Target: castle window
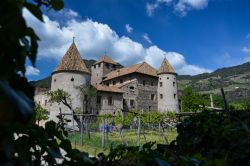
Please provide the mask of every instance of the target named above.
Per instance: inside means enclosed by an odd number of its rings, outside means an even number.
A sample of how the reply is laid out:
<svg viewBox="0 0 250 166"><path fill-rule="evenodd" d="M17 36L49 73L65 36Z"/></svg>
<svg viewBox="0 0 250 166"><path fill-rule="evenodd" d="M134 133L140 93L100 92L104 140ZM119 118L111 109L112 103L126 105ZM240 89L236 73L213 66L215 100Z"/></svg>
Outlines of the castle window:
<svg viewBox="0 0 250 166"><path fill-rule="evenodd" d="M111 66L107 63L106 62L106 67L109 68Z"/></svg>
<svg viewBox="0 0 250 166"><path fill-rule="evenodd" d="M143 85L144 87L146 83L144 79L143 81Z"/></svg>
<svg viewBox="0 0 250 166"><path fill-rule="evenodd" d="M155 95L153 94L151 94L151 100L155 100Z"/></svg>
<svg viewBox="0 0 250 166"><path fill-rule="evenodd" d="M175 82L173 82L173 86L175 86Z"/></svg>
<svg viewBox="0 0 250 166"><path fill-rule="evenodd" d="M98 73L97 76L98 78Z"/></svg>
<svg viewBox="0 0 250 166"><path fill-rule="evenodd" d="M113 105L113 100L111 96L109 96L108 99L108 105Z"/></svg>
<svg viewBox="0 0 250 166"><path fill-rule="evenodd" d="M86 95L84 95L84 101L87 101L88 96Z"/></svg>
<svg viewBox="0 0 250 166"><path fill-rule="evenodd" d="M47 100L45 100L45 105L44 103L45 107L47 104Z"/></svg>
<svg viewBox="0 0 250 166"><path fill-rule="evenodd" d="M54 82L56 82L56 79L54 79Z"/></svg>
<svg viewBox="0 0 250 166"><path fill-rule="evenodd" d="M149 112L151 110L151 106L149 106Z"/></svg>
<svg viewBox="0 0 250 166"><path fill-rule="evenodd" d="M100 64L99 62L98 67L101 67L101 63Z"/></svg>
<svg viewBox="0 0 250 166"><path fill-rule="evenodd" d="M73 76L71 79L72 83L74 80Z"/></svg>
<svg viewBox="0 0 250 166"><path fill-rule="evenodd" d="M174 99L176 99L176 94L174 94Z"/></svg>
<svg viewBox="0 0 250 166"><path fill-rule="evenodd" d="M123 83L123 79L120 79L120 83Z"/></svg>
<svg viewBox="0 0 250 166"><path fill-rule="evenodd" d="M160 94L160 99L163 99L163 94Z"/></svg>
<svg viewBox="0 0 250 166"><path fill-rule="evenodd" d="M94 68L96 68L96 65L94 65Z"/></svg>
<svg viewBox="0 0 250 166"><path fill-rule="evenodd" d="M162 81L161 83L160 81L160 87L164 86L163 85Z"/></svg>
<svg viewBox="0 0 250 166"><path fill-rule="evenodd" d="M151 84L152 87L154 85L152 81Z"/></svg>
<svg viewBox="0 0 250 166"><path fill-rule="evenodd" d="M97 104L101 104L101 100L102 96L97 96Z"/></svg>
<svg viewBox="0 0 250 166"><path fill-rule="evenodd" d="M134 108L134 100L130 100L130 104L131 108Z"/></svg>
<svg viewBox="0 0 250 166"><path fill-rule="evenodd" d="M134 90L134 87L132 86L129 87L130 90Z"/></svg>
<svg viewBox="0 0 250 166"><path fill-rule="evenodd" d="M169 79L169 77L166 78Z"/></svg>
<svg viewBox="0 0 250 166"><path fill-rule="evenodd" d="M106 86L109 86L109 83L106 83Z"/></svg>
<svg viewBox="0 0 250 166"><path fill-rule="evenodd" d="M113 85L116 85L116 81L113 81Z"/></svg>

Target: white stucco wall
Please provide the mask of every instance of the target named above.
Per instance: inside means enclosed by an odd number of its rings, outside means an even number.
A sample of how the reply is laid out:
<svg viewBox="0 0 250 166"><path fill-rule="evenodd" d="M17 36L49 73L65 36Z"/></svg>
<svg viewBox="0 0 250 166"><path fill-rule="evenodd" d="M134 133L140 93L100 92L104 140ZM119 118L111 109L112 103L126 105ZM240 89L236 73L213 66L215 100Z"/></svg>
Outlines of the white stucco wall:
<svg viewBox="0 0 250 166"><path fill-rule="evenodd" d="M172 74L161 74L159 75L158 88L158 110L161 112L169 111L174 112L179 112L178 96L177 91L177 84L176 75ZM162 88L160 85L161 81L162 83ZM161 98L161 93L163 96L162 100Z"/></svg>
<svg viewBox="0 0 250 166"><path fill-rule="evenodd" d="M56 73L52 75L51 86L51 91L54 91L58 89L63 89L63 90L71 95L70 97L72 101L72 107L73 109L77 108L77 107L81 109L82 112L83 108L83 99L79 92L79 91L76 87L81 85L90 83L90 75L81 73L67 72L62 72L60 73ZM54 103L49 109L50 113L50 119L55 121L59 121L58 120L56 117L59 113L61 109L62 114L63 113L72 113L68 108L61 103L61 104ZM70 115L68 118L72 119L72 117ZM73 77L73 82L72 80Z"/></svg>

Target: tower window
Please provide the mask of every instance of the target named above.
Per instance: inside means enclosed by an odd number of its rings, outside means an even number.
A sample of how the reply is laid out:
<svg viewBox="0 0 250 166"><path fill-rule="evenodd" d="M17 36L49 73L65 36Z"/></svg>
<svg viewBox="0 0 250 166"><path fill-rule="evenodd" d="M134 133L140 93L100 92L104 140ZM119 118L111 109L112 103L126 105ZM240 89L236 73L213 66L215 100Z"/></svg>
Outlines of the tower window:
<svg viewBox="0 0 250 166"><path fill-rule="evenodd" d="M109 83L106 83L107 86L109 86Z"/></svg>
<svg viewBox="0 0 250 166"><path fill-rule="evenodd" d="M98 73L97 76L98 78Z"/></svg>
<svg viewBox="0 0 250 166"><path fill-rule="evenodd" d="M175 86L175 82L173 82L173 86Z"/></svg>
<svg viewBox="0 0 250 166"><path fill-rule="evenodd" d="M164 86L163 85L162 81L161 83L160 81L160 87Z"/></svg>
<svg viewBox="0 0 250 166"><path fill-rule="evenodd" d="M144 79L143 81L143 85L144 87L146 83Z"/></svg>
<svg viewBox="0 0 250 166"><path fill-rule="evenodd" d="M120 79L120 83L123 83L123 79Z"/></svg>
<svg viewBox="0 0 250 166"><path fill-rule="evenodd" d="M176 94L174 94L174 99L176 99Z"/></svg>
<svg viewBox="0 0 250 166"><path fill-rule="evenodd" d="M131 108L134 108L134 100L130 100L130 104Z"/></svg>
<svg viewBox="0 0 250 166"><path fill-rule="evenodd" d="M73 76L71 79L72 83L74 80Z"/></svg>
<svg viewBox="0 0 250 166"><path fill-rule="evenodd" d="M94 68L96 68L96 65L94 65Z"/></svg>
<svg viewBox="0 0 250 166"><path fill-rule="evenodd" d="M100 64L99 62L98 67L101 67L101 63Z"/></svg>
<svg viewBox="0 0 250 166"><path fill-rule="evenodd" d="M163 94L160 94L160 99L163 99Z"/></svg>
<svg viewBox="0 0 250 166"><path fill-rule="evenodd" d="M116 81L113 81L113 85L116 85Z"/></svg>
<svg viewBox="0 0 250 166"><path fill-rule="evenodd" d="M169 77L166 78L169 79Z"/></svg>
<svg viewBox="0 0 250 166"><path fill-rule="evenodd" d="M154 85L152 81L151 84L152 87Z"/></svg>
<svg viewBox="0 0 250 166"><path fill-rule="evenodd" d="M54 79L54 82L56 82L56 79Z"/></svg>
<svg viewBox="0 0 250 166"><path fill-rule="evenodd" d="M132 86L129 87L130 90L134 90L134 87Z"/></svg>
<svg viewBox="0 0 250 166"><path fill-rule="evenodd" d="M47 100L45 100L45 105L44 103L45 107L47 104Z"/></svg>
<svg viewBox="0 0 250 166"><path fill-rule="evenodd" d="M113 100L111 96L109 96L108 99L108 105L113 105Z"/></svg>
<svg viewBox="0 0 250 166"><path fill-rule="evenodd" d="M102 96L97 96L97 104L101 104L101 100Z"/></svg>
<svg viewBox="0 0 250 166"><path fill-rule="evenodd" d="M153 94L151 94L151 100L155 100L155 95Z"/></svg>
<svg viewBox="0 0 250 166"><path fill-rule="evenodd" d="M109 68L111 66L107 63L106 62L106 67Z"/></svg>

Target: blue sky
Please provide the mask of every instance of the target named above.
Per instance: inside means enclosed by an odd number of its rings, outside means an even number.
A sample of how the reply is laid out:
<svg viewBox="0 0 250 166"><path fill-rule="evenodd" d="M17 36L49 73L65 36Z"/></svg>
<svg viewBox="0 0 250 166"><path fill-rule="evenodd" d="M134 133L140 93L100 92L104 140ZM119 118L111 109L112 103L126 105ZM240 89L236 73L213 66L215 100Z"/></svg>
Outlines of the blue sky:
<svg viewBox="0 0 250 166"><path fill-rule="evenodd" d="M249 20L250 16L250 0L83 0L65 0L65 9L58 13L51 11L44 11L44 17L45 23L41 23L31 16L25 9L24 14L29 25L33 27L41 39L36 68L31 67L27 61L27 77L31 80L37 80L49 75L57 65L71 43L74 35L76 44L83 58L88 59L97 59L106 52L110 57L126 66L145 61L157 69L162 60L166 56L179 74L198 74L204 72L210 72L222 67L232 66L250 61L250 24Z"/></svg>

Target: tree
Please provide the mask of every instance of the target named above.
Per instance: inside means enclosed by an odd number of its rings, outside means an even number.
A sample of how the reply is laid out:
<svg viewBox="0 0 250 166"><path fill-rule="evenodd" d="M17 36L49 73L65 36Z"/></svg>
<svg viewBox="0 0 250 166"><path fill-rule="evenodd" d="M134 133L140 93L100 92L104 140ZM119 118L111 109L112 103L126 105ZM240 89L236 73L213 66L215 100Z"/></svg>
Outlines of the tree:
<svg viewBox="0 0 250 166"><path fill-rule="evenodd" d="M35 118L38 125L39 125L40 121L44 120L48 120L49 116L48 117L49 113L46 109L42 108L42 106L40 104L36 103L35 106L34 110L35 112L36 118Z"/></svg>
<svg viewBox="0 0 250 166"><path fill-rule="evenodd" d="M210 104L208 103L209 100L207 95L200 94L194 91L191 87L188 87L184 89L182 94L180 98L181 99L182 109L183 112L195 112L200 110L204 110L206 105Z"/></svg>

